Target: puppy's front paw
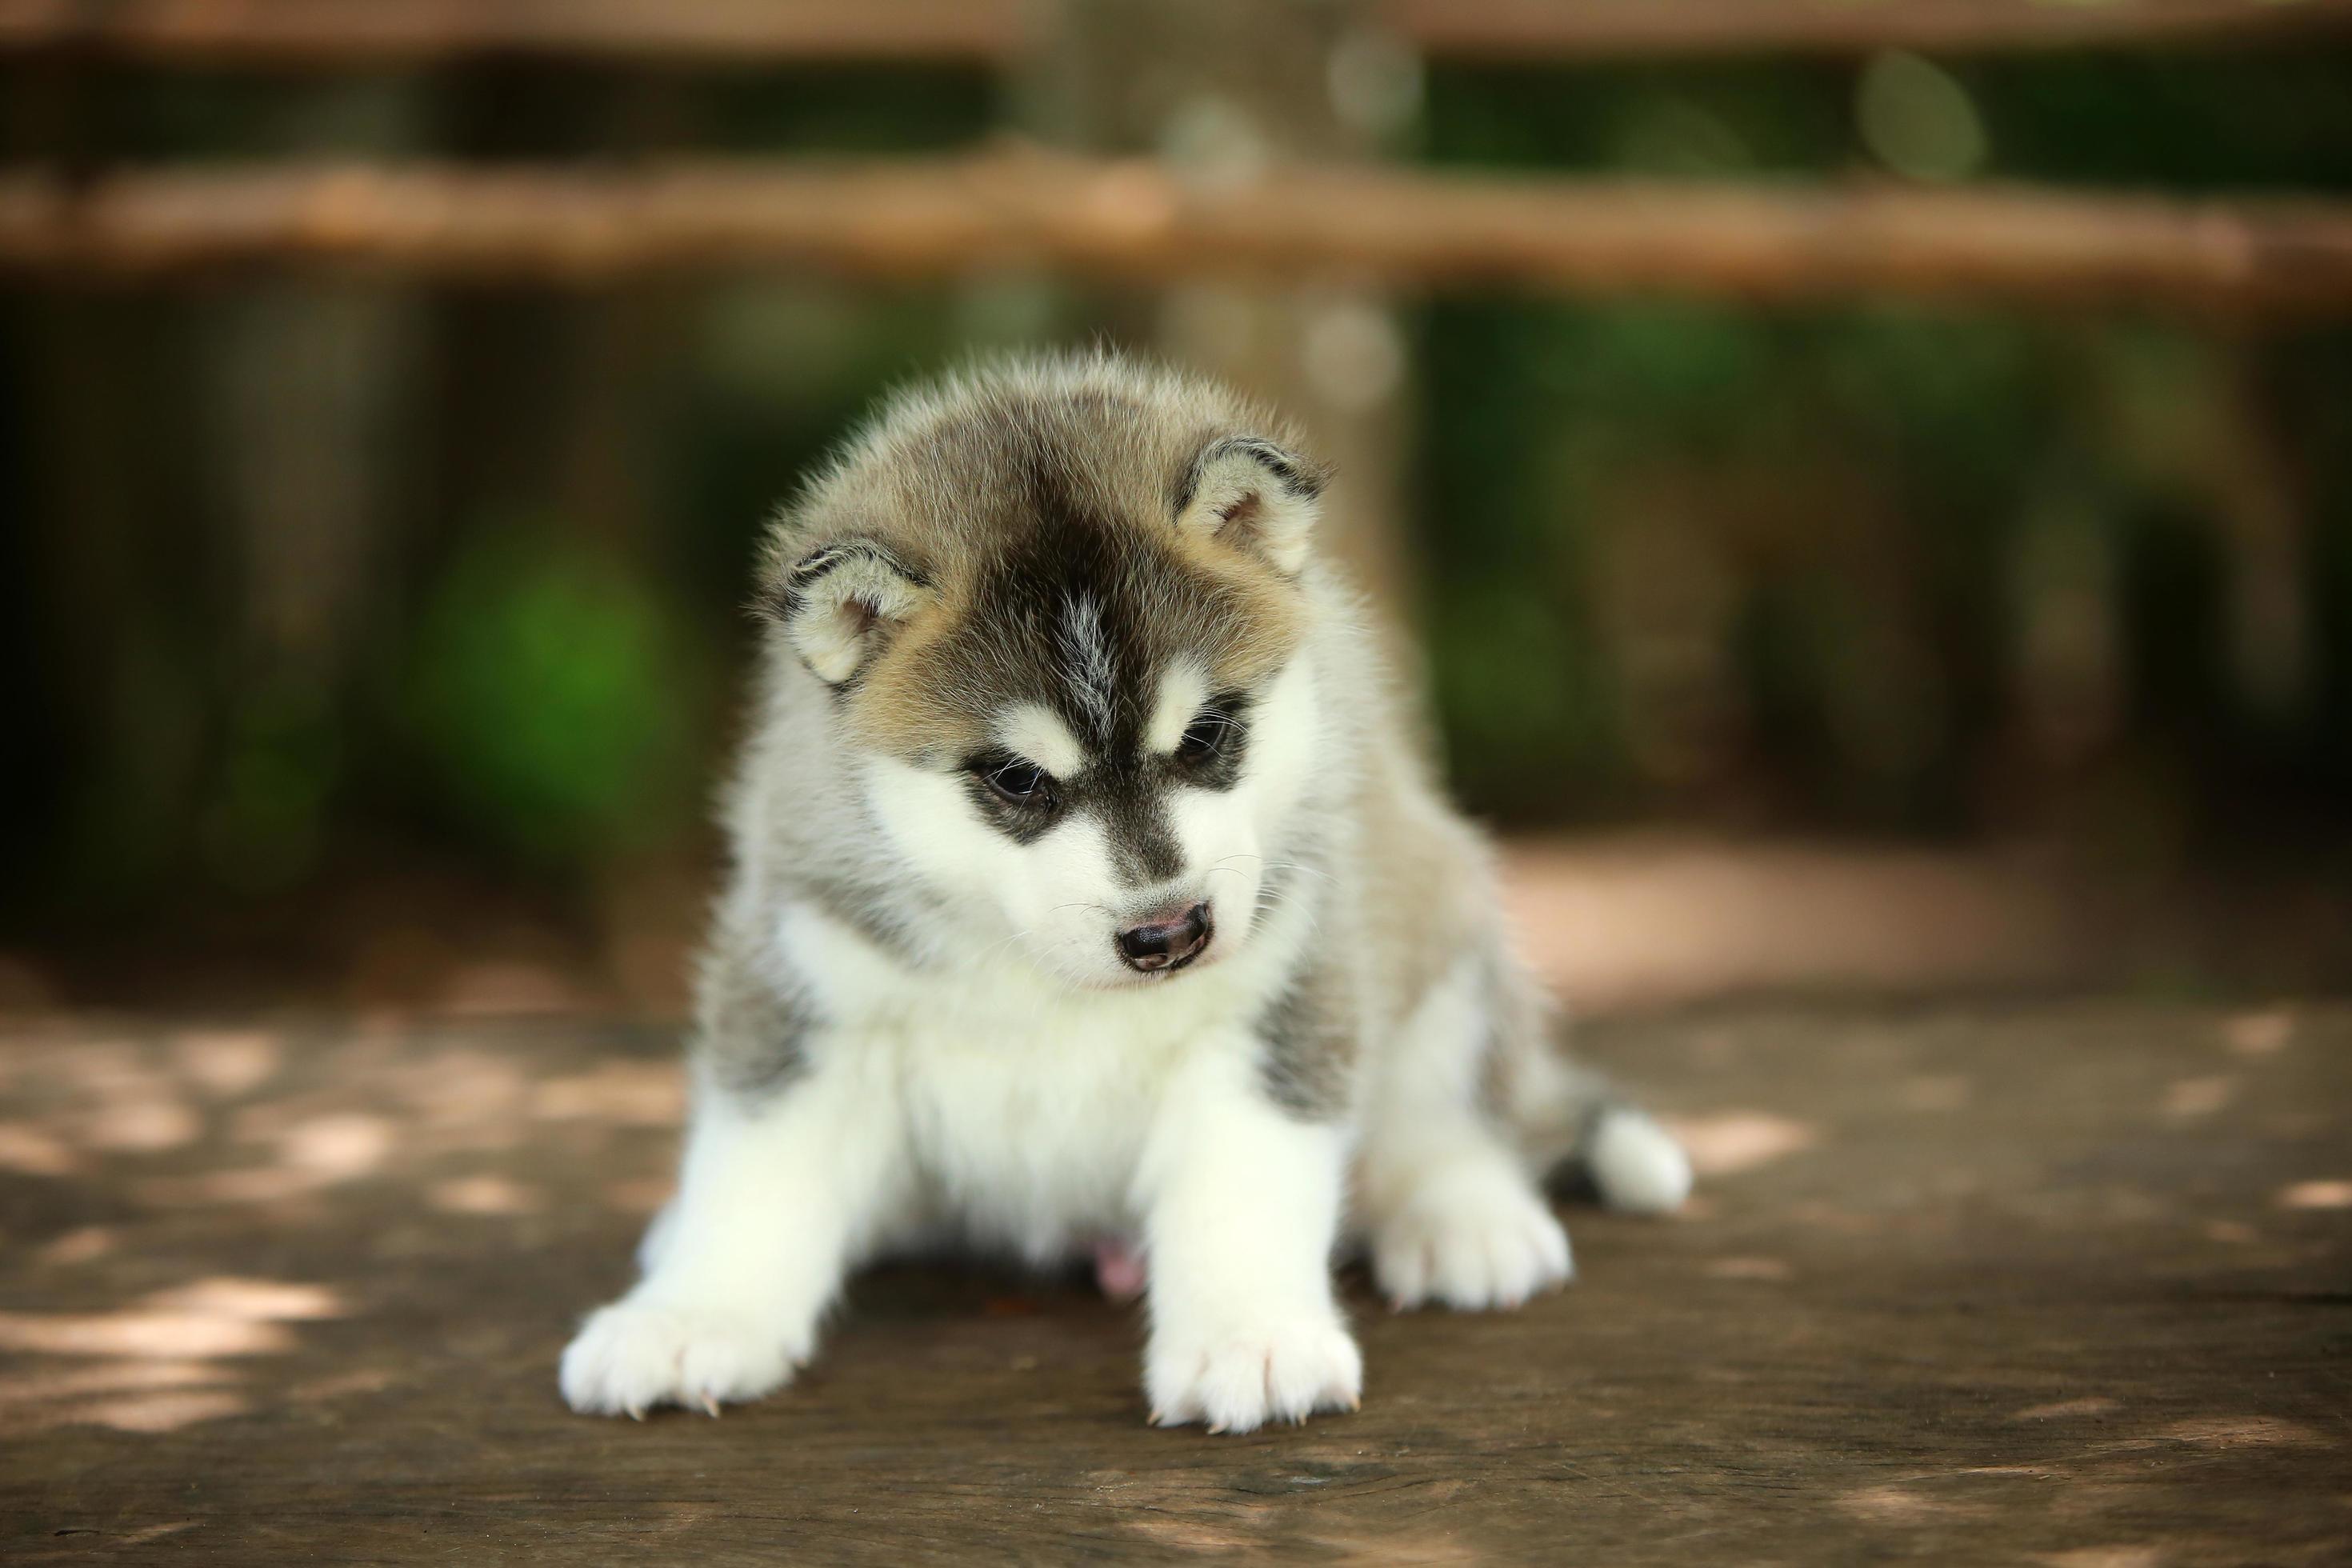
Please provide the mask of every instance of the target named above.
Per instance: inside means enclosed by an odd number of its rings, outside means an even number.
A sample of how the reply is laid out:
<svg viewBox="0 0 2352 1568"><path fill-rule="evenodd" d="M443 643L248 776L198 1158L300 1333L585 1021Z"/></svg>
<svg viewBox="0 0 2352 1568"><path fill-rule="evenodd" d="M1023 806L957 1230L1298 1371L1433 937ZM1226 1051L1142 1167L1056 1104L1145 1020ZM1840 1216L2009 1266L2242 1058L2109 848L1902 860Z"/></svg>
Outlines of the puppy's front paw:
<svg viewBox="0 0 2352 1568"><path fill-rule="evenodd" d="M1433 1300L1463 1311L1513 1307L1567 1280L1572 1271L1569 1244L1563 1227L1531 1186L1510 1173L1474 1167L1433 1175L1396 1214L1379 1225L1373 1241L1373 1269L1381 1290L1401 1310Z"/></svg>
<svg viewBox="0 0 2352 1568"><path fill-rule="evenodd" d="M576 1412L642 1417L647 1409L667 1403L718 1414L719 1403L756 1399L786 1384L808 1347L795 1346L771 1323L750 1315L624 1301L603 1308L589 1318L563 1354L559 1379L564 1398Z"/></svg>
<svg viewBox="0 0 2352 1568"><path fill-rule="evenodd" d="M1175 1426L1202 1421L1211 1432L1245 1433L1273 1419L1298 1423L1318 1411L1355 1410L1360 1403L1362 1357L1338 1314L1324 1310L1204 1331L1166 1322L1153 1333L1147 1356L1146 1386L1155 1425Z"/></svg>

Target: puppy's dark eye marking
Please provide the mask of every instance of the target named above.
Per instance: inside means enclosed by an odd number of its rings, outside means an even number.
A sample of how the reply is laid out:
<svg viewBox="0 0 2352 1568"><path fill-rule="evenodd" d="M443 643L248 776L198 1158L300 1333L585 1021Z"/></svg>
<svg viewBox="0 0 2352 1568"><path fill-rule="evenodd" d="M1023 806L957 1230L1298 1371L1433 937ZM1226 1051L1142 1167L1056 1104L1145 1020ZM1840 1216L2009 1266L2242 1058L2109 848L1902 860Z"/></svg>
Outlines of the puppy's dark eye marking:
<svg viewBox="0 0 2352 1568"><path fill-rule="evenodd" d="M1234 691L1213 696L1183 732L1173 752L1173 762L1184 779L1194 785L1220 789L1228 787L1236 781L1249 736L1246 717L1250 704L1247 693Z"/></svg>
<svg viewBox="0 0 2352 1568"><path fill-rule="evenodd" d="M1050 810L1059 803L1054 778L1035 764L1006 752L987 752L967 760L967 770L981 780L993 795L1010 805L1031 809Z"/></svg>
<svg viewBox="0 0 2352 1568"><path fill-rule="evenodd" d="M1013 764L998 770L989 775L989 783L999 794L1013 799L1026 801L1037 795L1044 783L1043 772L1033 765Z"/></svg>
<svg viewBox="0 0 2352 1568"><path fill-rule="evenodd" d="M1189 763L1200 763L1221 752L1234 727L1233 721L1223 714L1212 711L1202 713L1184 731L1177 749L1179 758Z"/></svg>

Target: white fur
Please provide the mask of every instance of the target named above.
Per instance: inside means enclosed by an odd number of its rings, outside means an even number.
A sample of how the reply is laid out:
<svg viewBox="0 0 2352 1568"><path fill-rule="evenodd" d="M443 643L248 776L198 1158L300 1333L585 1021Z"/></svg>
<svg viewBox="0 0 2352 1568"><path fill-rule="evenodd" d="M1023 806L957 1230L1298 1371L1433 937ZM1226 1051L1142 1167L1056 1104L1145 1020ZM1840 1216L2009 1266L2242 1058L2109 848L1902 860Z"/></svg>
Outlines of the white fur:
<svg viewBox="0 0 2352 1568"><path fill-rule="evenodd" d="M1086 765L1086 752L1061 718L1041 703L1028 702L1010 708L998 719L994 731L997 742L1007 750L1044 769L1047 773L1066 777L1075 774Z"/></svg>
<svg viewBox="0 0 2352 1568"><path fill-rule="evenodd" d="M846 1021L812 1042L811 1078L753 1113L720 1094L699 1098L678 1200L647 1239L648 1273L625 1298L592 1317L563 1358L562 1390L576 1409L637 1414L661 1402L709 1408L772 1391L812 1352L818 1319L849 1268L873 1252L952 1237L1045 1263L1066 1258L1095 1237L1145 1237L1151 1258L1153 1336L1146 1383L1159 1417L1239 1430L1356 1403L1361 1363L1333 1299L1327 1262L1338 1232L1347 1150L1343 1132L1288 1118L1251 1089L1255 1044L1234 1021L1296 956L1304 921L1278 913L1246 956L1149 1000L1130 991L1076 1001L1055 980L1019 964L974 964L926 984L847 927L801 906L779 931L807 963L823 1003Z"/></svg>
<svg viewBox="0 0 2352 1568"><path fill-rule="evenodd" d="M1172 752L1206 702L1209 693L1207 673L1197 661L1188 658L1175 662L1160 676L1160 689L1146 732L1146 744L1152 752L1162 754Z"/></svg>
<svg viewBox="0 0 2352 1568"><path fill-rule="evenodd" d="M1374 1081L1358 1191L1371 1244L1374 1276L1391 1300L1404 1308L1436 1300L1460 1310L1510 1307L1564 1282L1573 1271L1568 1238L1515 1152L1475 1110L1481 1046L1489 1025L1479 1004L1475 963L1467 958L1430 993L1391 1045Z"/></svg>
<svg viewBox="0 0 2352 1568"><path fill-rule="evenodd" d="M716 1410L719 1402L754 1398L782 1385L813 1352L820 1316L838 1290L845 1268L900 1198L906 1175L888 1095L872 1060L840 1052L794 1093L751 1108L730 1094L699 1094L681 1172L679 1194L647 1237L648 1271L626 1296L592 1316L565 1352L560 1374L564 1395L576 1410L638 1415L654 1404L671 1403Z"/></svg>
<svg viewBox="0 0 2352 1568"><path fill-rule="evenodd" d="M1602 1199L1614 1208L1639 1213L1667 1213L1678 1208L1689 1194L1694 1176L1687 1155L1669 1133L1647 1114L1622 1106L1607 1111L1595 1132L1586 1159Z"/></svg>
<svg viewBox="0 0 2352 1568"><path fill-rule="evenodd" d="M1102 826L1085 814L1074 814L1026 846L1015 842L978 818L959 778L882 756L866 763L866 795L876 820L909 872L970 903L974 948L1017 951L1068 987L1158 989L1118 961L1115 932L1153 908L1195 900L1208 901L1217 933L1201 968L1227 962L1250 937L1250 921L1267 867L1263 845L1273 840L1298 805L1311 773L1318 735L1318 685L1311 666L1301 658L1271 681L1253 717L1244 775L1227 791L1179 787L1172 792L1172 816L1184 868L1169 882L1142 890L1120 885ZM1054 764L1038 752L1076 740L1044 709L1024 704L999 721L998 734L1024 733L1023 755L1054 772Z"/></svg>
<svg viewBox="0 0 2352 1568"><path fill-rule="evenodd" d="M880 1243L929 1237L943 1231L1044 1264L1066 1258L1096 1236L1140 1236L1144 1216L1133 1194L1140 1157L1171 1080L1190 1060L1236 1048L1234 1026L1294 961L1309 931L1301 914L1278 910L1235 957L1185 976L1181 984L1074 994L1064 980L1008 952L975 952L968 962L918 974L847 927L805 905L794 905L780 923L779 939L794 952L820 1007L843 1022L811 1045L822 1061L841 1054L870 1064L867 1081L886 1093L922 1192L953 1194L952 1206L917 1203L888 1216Z"/></svg>
<svg viewBox="0 0 2352 1568"><path fill-rule="evenodd" d="M1301 1122L1268 1104L1250 1083L1251 1041L1235 1035L1207 1040L1170 1087L1139 1174L1150 1257L1150 1300L1153 1327L1144 1380L1154 1423L1203 1422L1211 1431L1247 1432L1271 1420L1300 1421L1317 1411L1355 1407L1360 1398L1361 1360L1334 1299L1328 1262L1340 1220L1348 1142L1340 1128Z"/></svg>
<svg viewBox="0 0 2352 1568"><path fill-rule="evenodd" d="M1087 704L1097 729L1108 730L1117 700L1116 676L1102 621L1102 606L1093 598L1081 596L1070 602L1061 629L1063 654L1069 663L1073 688Z"/></svg>

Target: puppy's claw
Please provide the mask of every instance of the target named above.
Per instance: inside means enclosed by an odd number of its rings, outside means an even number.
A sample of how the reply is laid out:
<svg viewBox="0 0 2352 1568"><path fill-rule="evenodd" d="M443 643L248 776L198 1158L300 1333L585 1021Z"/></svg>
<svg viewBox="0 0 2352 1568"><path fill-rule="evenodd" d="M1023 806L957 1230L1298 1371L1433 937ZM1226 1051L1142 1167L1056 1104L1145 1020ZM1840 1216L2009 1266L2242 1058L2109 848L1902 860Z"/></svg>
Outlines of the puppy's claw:
<svg viewBox="0 0 2352 1568"><path fill-rule="evenodd" d="M646 1411L643 1405L632 1405L626 1407L626 1412L632 1420L642 1423L646 1418Z"/></svg>
<svg viewBox="0 0 2352 1568"><path fill-rule="evenodd" d="M705 1393L701 1397L700 1403L702 1407L712 1419L719 1419L721 1415L721 1407L717 1398L709 1393Z"/></svg>

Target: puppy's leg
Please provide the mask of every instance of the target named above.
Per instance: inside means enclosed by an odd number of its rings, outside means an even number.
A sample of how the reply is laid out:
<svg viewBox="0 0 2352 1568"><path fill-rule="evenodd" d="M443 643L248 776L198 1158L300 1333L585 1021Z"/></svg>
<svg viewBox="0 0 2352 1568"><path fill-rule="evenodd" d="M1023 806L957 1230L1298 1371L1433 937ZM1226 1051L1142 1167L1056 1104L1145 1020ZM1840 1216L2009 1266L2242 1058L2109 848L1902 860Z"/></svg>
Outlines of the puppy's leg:
<svg viewBox="0 0 2352 1568"><path fill-rule="evenodd" d="M1330 1268L1342 1201L1348 1140L1339 1123L1313 1121L1274 1104L1255 1070L1255 1042L1238 1039L1202 1051L1177 1079L1157 1121L1140 1173L1150 1261L1149 1300L1152 1322L1144 1380L1155 1423L1204 1422L1212 1431L1247 1432L1272 1419L1298 1421L1318 1411L1355 1407L1360 1396L1361 1360L1334 1297Z"/></svg>
<svg viewBox="0 0 2352 1568"><path fill-rule="evenodd" d="M647 1272L629 1293L590 1317L562 1359L561 1389L574 1410L635 1415L663 1403L716 1411L719 1402L756 1398L784 1384L814 1349L819 1320L879 1216L894 1200L899 1121L886 1089L857 1073L859 1052L845 1050L791 1084L751 1096L707 1084L699 1093L682 1165L679 1192L644 1248Z"/></svg>
<svg viewBox="0 0 2352 1568"><path fill-rule="evenodd" d="M1495 1027L1482 964L1467 957L1424 998L1378 1067L1358 1167L1359 1195L1370 1241L1374 1275L1383 1292L1401 1309L1435 1300L1463 1310L1509 1308L1565 1281L1573 1270L1568 1239L1523 1155L1481 1103L1480 1075Z"/></svg>

